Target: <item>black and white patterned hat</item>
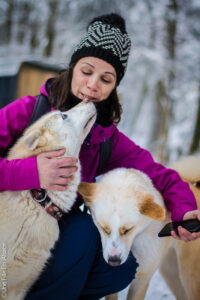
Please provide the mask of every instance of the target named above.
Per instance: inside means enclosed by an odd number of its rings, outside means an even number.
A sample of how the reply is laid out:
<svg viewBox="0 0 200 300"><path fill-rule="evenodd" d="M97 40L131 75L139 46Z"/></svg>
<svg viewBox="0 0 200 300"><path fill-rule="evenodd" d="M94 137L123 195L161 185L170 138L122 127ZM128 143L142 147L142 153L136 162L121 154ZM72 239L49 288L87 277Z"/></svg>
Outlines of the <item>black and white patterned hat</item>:
<svg viewBox="0 0 200 300"><path fill-rule="evenodd" d="M80 59L87 56L91 56L99 58L104 60L109 63L115 68L117 76L117 83L118 85L124 74L127 66L128 58L131 46L131 41L129 36L126 31L124 19L120 16L116 14L111 14L98 17L92 20L88 26L87 33L81 41L76 47L72 55L71 59L70 64L76 62Z"/></svg>

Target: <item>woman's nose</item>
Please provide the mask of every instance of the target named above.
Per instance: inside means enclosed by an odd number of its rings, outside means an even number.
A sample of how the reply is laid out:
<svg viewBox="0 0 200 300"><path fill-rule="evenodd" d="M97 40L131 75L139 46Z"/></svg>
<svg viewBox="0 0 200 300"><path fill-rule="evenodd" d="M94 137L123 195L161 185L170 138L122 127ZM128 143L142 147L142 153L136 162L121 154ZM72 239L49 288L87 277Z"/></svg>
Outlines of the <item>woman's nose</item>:
<svg viewBox="0 0 200 300"><path fill-rule="evenodd" d="M97 78L92 76L93 77L88 78L87 85L88 88L92 90L96 90L95 91L98 89L98 79Z"/></svg>

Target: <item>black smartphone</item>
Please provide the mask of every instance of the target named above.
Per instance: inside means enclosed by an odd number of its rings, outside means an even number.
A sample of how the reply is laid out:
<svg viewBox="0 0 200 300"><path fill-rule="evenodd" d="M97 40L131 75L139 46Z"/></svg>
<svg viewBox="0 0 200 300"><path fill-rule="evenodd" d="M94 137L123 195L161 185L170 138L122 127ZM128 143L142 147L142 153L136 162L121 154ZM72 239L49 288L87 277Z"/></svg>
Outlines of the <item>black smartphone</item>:
<svg viewBox="0 0 200 300"><path fill-rule="evenodd" d="M171 236L171 231L174 230L178 236L178 226L181 226L187 230L191 232L196 232L200 231L200 221L197 219L189 219L191 220L186 220L175 222L173 222L166 224L158 234L159 237L162 237Z"/></svg>

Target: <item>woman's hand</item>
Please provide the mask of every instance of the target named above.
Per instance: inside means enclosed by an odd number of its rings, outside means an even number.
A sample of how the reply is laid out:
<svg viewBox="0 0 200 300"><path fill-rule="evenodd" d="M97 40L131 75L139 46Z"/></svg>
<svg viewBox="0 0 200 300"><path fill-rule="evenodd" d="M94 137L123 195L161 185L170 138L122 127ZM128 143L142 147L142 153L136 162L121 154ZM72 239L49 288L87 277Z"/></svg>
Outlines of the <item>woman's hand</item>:
<svg viewBox="0 0 200 300"><path fill-rule="evenodd" d="M178 228L179 236L174 232L176 231L172 231L171 234L175 239L183 240L187 242L188 241L192 241L200 237L200 232L197 232L191 233L184 228L180 226ZM185 215L183 216L183 220L194 219L198 219L200 222L200 210L195 210L185 213Z"/></svg>
<svg viewBox="0 0 200 300"><path fill-rule="evenodd" d="M67 189L69 183L73 178L73 173L77 171L78 167L74 165L78 162L77 158L69 157L59 157L62 156L65 152L65 148L60 150L40 153L37 157L37 166L39 175L39 179L41 188L50 190L59 191L63 191Z"/></svg>

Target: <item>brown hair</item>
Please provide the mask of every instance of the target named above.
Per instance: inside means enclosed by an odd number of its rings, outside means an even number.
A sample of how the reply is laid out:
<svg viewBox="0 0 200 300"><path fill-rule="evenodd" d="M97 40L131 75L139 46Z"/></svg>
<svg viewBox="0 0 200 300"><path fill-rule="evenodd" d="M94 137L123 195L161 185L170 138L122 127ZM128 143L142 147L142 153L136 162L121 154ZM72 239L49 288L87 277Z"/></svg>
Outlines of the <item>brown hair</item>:
<svg viewBox="0 0 200 300"><path fill-rule="evenodd" d="M66 109L66 104L71 88L71 84L74 66L75 66L75 63L73 63L64 71L63 71L53 79L52 80L50 84L50 87L48 88L49 100L51 104L54 108L63 111L67 110ZM119 123L121 119L122 109L117 93L116 86L111 93L109 97L109 109L108 107L109 115L109 121L114 123L117 124Z"/></svg>

